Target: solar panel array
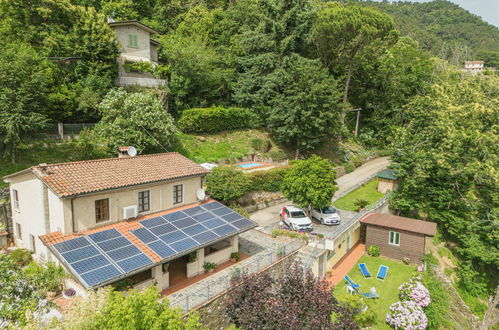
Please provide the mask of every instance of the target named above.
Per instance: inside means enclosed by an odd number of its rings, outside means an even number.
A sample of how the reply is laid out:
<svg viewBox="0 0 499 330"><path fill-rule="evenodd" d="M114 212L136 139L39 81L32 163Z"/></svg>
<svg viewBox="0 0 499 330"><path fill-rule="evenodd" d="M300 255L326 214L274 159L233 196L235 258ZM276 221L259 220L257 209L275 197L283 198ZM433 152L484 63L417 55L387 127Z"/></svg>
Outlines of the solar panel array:
<svg viewBox="0 0 499 330"><path fill-rule="evenodd" d="M145 220L139 222L145 227L130 231L162 258L165 259L178 255L202 245L206 245L210 243L235 234L243 230L257 226L254 222L244 217L218 202L211 202L206 204Z"/></svg>
<svg viewBox="0 0 499 330"><path fill-rule="evenodd" d="M129 273L148 265L152 265L153 261L141 251L119 232L115 229L110 229L58 243L53 245L55 249L66 262L88 287L92 287L105 282Z"/></svg>

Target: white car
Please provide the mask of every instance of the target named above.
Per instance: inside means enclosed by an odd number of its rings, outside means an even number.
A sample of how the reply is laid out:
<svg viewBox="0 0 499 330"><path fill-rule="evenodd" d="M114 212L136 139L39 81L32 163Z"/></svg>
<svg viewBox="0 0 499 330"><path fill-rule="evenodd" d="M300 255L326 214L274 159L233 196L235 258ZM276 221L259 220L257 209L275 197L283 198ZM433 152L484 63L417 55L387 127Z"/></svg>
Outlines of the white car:
<svg viewBox="0 0 499 330"><path fill-rule="evenodd" d="M286 206L281 209L280 216L283 223L290 228L294 230L309 231L313 230L312 222L303 210L295 206Z"/></svg>
<svg viewBox="0 0 499 330"><path fill-rule="evenodd" d="M315 209L317 208L312 209L311 216L325 225L339 225L340 223L340 217L338 211L334 208L332 206L320 209Z"/></svg>

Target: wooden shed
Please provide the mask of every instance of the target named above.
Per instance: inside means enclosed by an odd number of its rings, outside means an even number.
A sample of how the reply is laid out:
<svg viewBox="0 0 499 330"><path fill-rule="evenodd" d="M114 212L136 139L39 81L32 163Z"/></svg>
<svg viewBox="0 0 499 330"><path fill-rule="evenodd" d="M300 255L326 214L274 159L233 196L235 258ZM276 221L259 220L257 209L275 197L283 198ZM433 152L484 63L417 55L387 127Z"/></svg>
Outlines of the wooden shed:
<svg viewBox="0 0 499 330"><path fill-rule="evenodd" d="M378 182L378 186L377 188L378 192L383 193L383 194L395 189L398 182L398 181L393 171L389 169L386 169L377 174Z"/></svg>
<svg viewBox="0 0 499 330"><path fill-rule="evenodd" d="M387 214L369 213L359 221L366 226L366 247L374 245L379 247L381 255L391 258L401 260L404 258L409 258L411 263L421 263L424 255L428 252L427 247L431 239L436 233L436 223Z"/></svg>

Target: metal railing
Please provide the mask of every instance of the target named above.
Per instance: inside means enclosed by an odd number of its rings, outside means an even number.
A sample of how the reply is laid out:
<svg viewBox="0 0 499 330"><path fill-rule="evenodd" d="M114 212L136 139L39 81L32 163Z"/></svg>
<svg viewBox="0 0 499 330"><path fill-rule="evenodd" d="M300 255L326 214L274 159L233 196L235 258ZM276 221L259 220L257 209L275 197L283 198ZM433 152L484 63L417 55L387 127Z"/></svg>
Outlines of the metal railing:
<svg viewBox="0 0 499 330"><path fill-rule="evenodd" d="M92 128L97 124L93 123L81 123L69 124L59 123L57 124L50 124L45 127L41 132L41 133L61 139L63 139L66 137L77 135L86 128Z"/></svg>
<svg viewBox="0 0 499 330"><path fill-rule="evenodd" d="M170 306L179 307L185 312L206 302L215 296L221 294L229 289L241 279L244 280L244 276L256 273L273 264L285 257L300 249L303 245L303 240L298 239L282 245L275 249L268 249L258 253L250 258L242 261L238 264L223 270L210 276L206 281L201 281L165 297L169 302Z"/></svg>

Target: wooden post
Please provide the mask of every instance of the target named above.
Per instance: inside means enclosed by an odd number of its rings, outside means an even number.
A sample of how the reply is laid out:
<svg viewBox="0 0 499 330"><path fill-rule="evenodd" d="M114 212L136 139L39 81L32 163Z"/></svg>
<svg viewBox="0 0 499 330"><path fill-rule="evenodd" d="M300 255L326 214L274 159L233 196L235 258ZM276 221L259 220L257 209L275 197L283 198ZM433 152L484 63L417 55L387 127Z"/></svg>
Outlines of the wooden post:
<svg viewBox="0 0 499 330"><path fill-rule="evenodd" d="M63 140L64 138L64 132L63 123L58 123L58 131L60 139Z"/></svg>

